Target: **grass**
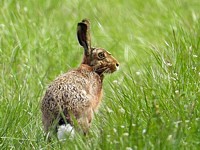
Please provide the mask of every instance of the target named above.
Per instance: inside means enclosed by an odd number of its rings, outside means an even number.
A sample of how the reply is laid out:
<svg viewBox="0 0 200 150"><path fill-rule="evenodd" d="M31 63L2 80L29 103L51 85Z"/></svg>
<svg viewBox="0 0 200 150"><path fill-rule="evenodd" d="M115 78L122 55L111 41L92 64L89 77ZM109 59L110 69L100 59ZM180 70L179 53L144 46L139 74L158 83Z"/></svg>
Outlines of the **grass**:
<svg viewBox="0 0 200 150"><path fill-rule="evenodd" d="M120 149L124 150L143 149L198 149L200 145L200 63L199 59L200 55L200 4L198 0L182 0L170 1L164 0L156 1L152 0L146 1L133 0L128 1L112 0L103 2L95 1L67 1L37 0L31 1L1 0L0 5L0 116L0 149L7 149ZM92 39L93 45L103 47L111 52L120 62L120 71L106 77L104 84L104 97L102 105L93 122L90 133L86 138L78 134L74 140L61 143L55 139L51 143L46 142L42 128L40 106L40 102L47 86L55 77L80 64L82 57L82 49L78 44L76 37L76 24L83 18L90 18L92 25Z"/></svg>

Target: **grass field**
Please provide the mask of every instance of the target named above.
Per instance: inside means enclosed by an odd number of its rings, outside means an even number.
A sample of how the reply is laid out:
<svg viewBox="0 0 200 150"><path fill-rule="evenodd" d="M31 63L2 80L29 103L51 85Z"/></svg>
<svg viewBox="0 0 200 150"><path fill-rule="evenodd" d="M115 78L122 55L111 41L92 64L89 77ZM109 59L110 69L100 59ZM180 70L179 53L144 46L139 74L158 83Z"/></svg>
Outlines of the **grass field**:
<svg viewBox="0 0 200 150"><path fill-rule="evenodd" d="M148 149L198 149L200 145L200 32L200 0L151 0L147 1L133 0L123 1L119 0L99 1L95 0L91 1L76 0L72 1L66 0L32 0L0 0L0 7L0 149L80 149L103 149L107 150L116 149L125 150ZM44 136L40 108L40 102L47 86L55 77L80 64L82 58L83 50L78 44L76 36L76 24L84 18L89 18L92 24L92 41L94 46L103 47L111 52L120 62L120 70L112 75L107 75L104 82L104 96L102 105L93 122L92 127L88 136L77 135L75 139L62 143L55 139L47 143Z"/></svg>

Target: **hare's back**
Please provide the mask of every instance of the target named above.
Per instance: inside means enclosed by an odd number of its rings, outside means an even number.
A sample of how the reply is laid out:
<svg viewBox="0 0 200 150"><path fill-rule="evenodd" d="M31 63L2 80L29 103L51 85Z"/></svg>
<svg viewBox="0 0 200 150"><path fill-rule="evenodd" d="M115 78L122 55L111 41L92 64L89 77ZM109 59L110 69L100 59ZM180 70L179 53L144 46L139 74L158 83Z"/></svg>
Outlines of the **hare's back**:
<svg viewBox="0 0 200 150"><path fill-rule="evenodd" d="M73 112L77 112L75 113L81 112L85 109L89 107L98 101L98 97L100 92L101 92L101 82L99 76L97 76L95 72L73 70L69 72L62 75L55 79L55 81L50 85L49 86L46 92L45 96L43 100L43 107L47 108L52 112L57 114L60 108L67 111L71 110Z"/></svg>

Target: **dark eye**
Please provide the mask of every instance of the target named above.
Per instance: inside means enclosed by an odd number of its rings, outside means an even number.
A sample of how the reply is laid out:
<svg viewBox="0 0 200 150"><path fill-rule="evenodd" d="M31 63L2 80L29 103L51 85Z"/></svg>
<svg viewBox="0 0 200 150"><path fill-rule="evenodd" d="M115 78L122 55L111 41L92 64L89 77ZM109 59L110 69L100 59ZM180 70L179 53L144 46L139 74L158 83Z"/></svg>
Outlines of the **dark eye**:
<svg viewBox="0 0 200 150"><path fill-rule="evenodd" d="M104 59L105 57L105 56L104 52L100 52L99 54L98 52L98 58L100 59Z"/></svg>

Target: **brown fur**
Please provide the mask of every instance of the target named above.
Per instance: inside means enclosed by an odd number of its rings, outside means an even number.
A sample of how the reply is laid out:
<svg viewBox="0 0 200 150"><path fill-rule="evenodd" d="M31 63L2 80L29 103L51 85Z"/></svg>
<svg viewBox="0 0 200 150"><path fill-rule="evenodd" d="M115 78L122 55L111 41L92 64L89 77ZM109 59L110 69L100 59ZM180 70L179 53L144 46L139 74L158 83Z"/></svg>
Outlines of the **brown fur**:
<svg viewBox="0 0 200 150"><path fill-rule="evenodd" d="M119 65L117 61L110 53L105 50L101 48L93 48L90 46L91 42L90 37L90 24L88 20L84 20L78 24L77 33L79 43L84 49L84 55L82 63L79 68L70 71L60 76L53 81L48 87L44 97L42 100L42 104L41 108L42 112L42 121L46 132L49 132L54 123L58 123L58 121L63 117L61 114L65 116L64 120L73 125L72 117L73 119L73 116L81 127L84 133L87 133L91 122L93 117L93 113L98 107L101 101L103 92L102 88L103 80L103 73L111 73L117 70Z"/></svg>

